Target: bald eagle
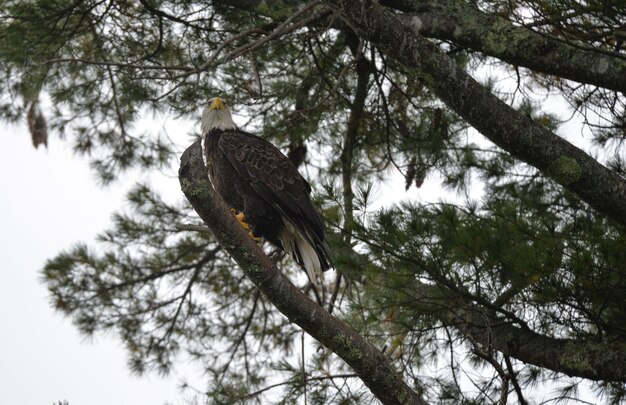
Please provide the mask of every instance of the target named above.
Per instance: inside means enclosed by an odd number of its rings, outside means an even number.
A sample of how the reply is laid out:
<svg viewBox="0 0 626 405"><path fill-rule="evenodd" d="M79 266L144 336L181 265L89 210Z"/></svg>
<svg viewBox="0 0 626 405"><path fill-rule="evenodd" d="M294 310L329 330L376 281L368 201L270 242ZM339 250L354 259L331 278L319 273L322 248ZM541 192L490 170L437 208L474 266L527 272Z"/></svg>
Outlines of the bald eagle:
<svg viewBox="0 0 626 405"><path fill-rule="evenodd" d="M311 187L288 158L269 142L257 136L239 129L234 122L226 102L217 96L209 100L202 113L201 126L204 144L204 152L209 168L209 175L214 188L236 215L237 220L248 230L253 237L262 237L274 245L287 252L306 272L313 285L319 288L319 282L323 281L322 272L331 267L329 256L325 241L323 223L314 208L309 196Z"/></svg>

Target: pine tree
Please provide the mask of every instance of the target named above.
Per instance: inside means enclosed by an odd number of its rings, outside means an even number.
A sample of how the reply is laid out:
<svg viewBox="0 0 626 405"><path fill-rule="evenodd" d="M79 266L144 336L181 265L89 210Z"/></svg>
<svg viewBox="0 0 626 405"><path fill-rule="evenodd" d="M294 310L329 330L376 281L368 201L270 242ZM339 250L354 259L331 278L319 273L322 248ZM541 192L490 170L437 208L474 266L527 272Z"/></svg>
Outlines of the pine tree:
<svg viewBox="0 0 626 405"><path fill-rule="evenodd" d="M604 401L618 403L626 398L626 166L624 161L626 66L624 48L626 8L618 1L454 1L387 0L297 1L40 0L28 2L2 1L0 28L0 119L30 124L35 110L48 143L66 141L89 160L102 183L112 183L131 169L158 170L180 165L181 193L176 202L146 184L137 184L128 194L128 206L113 217L113 225L89 245L82 242L50 259L42 272L55 308L72 318L79 331L88 335L112 329L126 346L132 371L166 373L184 352L207 371L206 395L200 402L365 403L375 398L384 403L526 403L538 400L574 400L583 381ZM282 149L314 185L316 202L326 221L337 277L328 281L328 316L287 284L282 272L307 293L306 278L289 258L264 246L269 257L222 213L204 175L195 132L178 138L136 129L143 116L166 115L197 123L202 105L216 94L228 99L249 131L257 132ZM379 184L401 175L409 191L434 182L461 198L434 203L402 198L381 208L372 207ZM569 115L557 116L551 106L555 99L569 103ZM537 387L549 387L554 398L536 395Z"/></svg>

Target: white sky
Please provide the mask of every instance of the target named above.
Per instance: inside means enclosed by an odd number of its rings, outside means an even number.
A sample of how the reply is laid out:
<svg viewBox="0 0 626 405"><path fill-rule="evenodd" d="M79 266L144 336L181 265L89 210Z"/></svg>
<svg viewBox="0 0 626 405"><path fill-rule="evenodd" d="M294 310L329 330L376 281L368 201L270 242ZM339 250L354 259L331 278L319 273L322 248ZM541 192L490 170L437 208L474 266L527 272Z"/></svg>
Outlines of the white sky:
<svg viewBox="0 0 626 405"><path fill-rule="evenodd" d="M0 184L3 190L0 199L0 399L3 404L49 404L61 400L68 400L70 405L185 403L177 387L183 377L176 373L166 378L153 374L138 377L130 374L121 342L116 337L97 335L95 339L88 339L80 335L68 319L52 310L47 289L39 277L46 260L80 241L92 244L96 234L110 227L110 214L123 205L125 190L139 178L132 178L108 188L98 186L86 160L74 156L66 143L51 135L49 151L33 149L28 131L24 126L0 127Z"/></svg>

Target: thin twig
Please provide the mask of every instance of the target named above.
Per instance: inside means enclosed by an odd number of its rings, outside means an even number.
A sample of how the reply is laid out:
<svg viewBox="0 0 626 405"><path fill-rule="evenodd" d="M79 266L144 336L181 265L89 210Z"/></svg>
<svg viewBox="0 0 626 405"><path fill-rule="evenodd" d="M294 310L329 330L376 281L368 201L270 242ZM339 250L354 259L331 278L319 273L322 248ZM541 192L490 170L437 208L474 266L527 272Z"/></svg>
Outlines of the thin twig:
<svg viewBox="0 0 626 405"><path fill-rule="evenodd" d="M249 50L248 53L249 59L250 61L255 82L256 82L258 91L256 95L258 98L262 97L262 83L259 74L256 61L253 54L252 50Z"/></svg>
<svg viewBox="0 0 626 405"><path fill-rule="evenodd" d="M308 404L307 403L307 378L305 366L305 333L303 329L301 332L301 369L303 384L304 405Z"/></svg>
<svg viewBox="0 0 626 405"><path fill-rule="evenodd" d="M43 66L58 63L79 63L88 65L103 66L108 66L122 68L131 68L145 70L161 70L184 71L193 71L197 70L193 66L177 65L148 65L136 63L126 63L110 61L98 61L80 58L57 58L53 59L49 59L36 64L32 64L31 66Z"/></svg>
<svg viewBox="0 0 626 405"><path fill-rule="evenodd" d="M256 391L234 399L231 403L237 403L245 400L259 395L267 391L275 388L293 383L293 380L290 379L279 383L273 384ZM340 379L346 379L358 377L358 374L340 374L336 375L332 375L313 377L309 377L308 381L318 381Z"/></svg>
<svg viewBox="0 0 626 405"><path fill-rule="evenodd" d="M111 87L112 93L112 98L117 118L118 118L118 122L121 131L122 139L126 140L127 133L125 127L124 121L118 101L116 88L111 66L107 66L108 75L110 80Z"/></svg>
<svg viewBox="0 0 626 405"><path fill-rule="evenodd" d="M334 304L337 298L340 289L342 278L342 273L337 272L337 275L335 281L335 287L328 306L328 311L331 315L332 313L334 308Z"/></svg>
<svg viewBox="0 0 626 405"><path fill-rule="evenodd" d="M211 231L206 225L188 224L177 224L175 228L179 231L193 231L203 233L211 233Z"/></svg>
<svg viewBox="0 0 626 405"><path fill-rule="evenodd" d="M225 362L224 366L221 373L221 377L216 384L221 385L223 380L226 376L226 372L238 350L243 340L244 341L247 334L252 323L256 311L260 296L260 290L256 288L254 297L253 306L246 320L245 326L243 331L236 342L232 345L231 354L227 362Z"/></svg>
<svg viewBox="0 0 626 405"><path fill-rule="evenodd" d="M527 405L527 402L524 397L515 372L511 361L508 355L504 354L503 356L506 364L508 373L510 377L512 384L517 395L519 404L522 405Z"/></svg>
<svg viewBox="0 0 626 405"><path fill-rule="evenodd" d="M179 76L176 78L182 78L205 71L212 67L218 65L242 55L247 52L254 51L266 43L278 37L289 33L309 24L314 21L331 13L331 9L325 8L320 13L314 13L309 17L291 24L296 18L310 11L310 9L319 5L319 1L314 1L292 15L271 32L267 35L255 41L236 48L221 58L216 57L223 49L227 43L230 43L256 30L251 30L238 34L222 43L218 48L207 60L207 61L195 69Z"/></svg>
<svg viewBox="0 0 626 405"><path fill-rule="evenodd" d="M508 397L509 385L509 375L504 371L502 367L499 363L490 353L482 351L477 343L475 343L472 351L475 355L488 362L495 370L502 381L501 394L499 402L499 405L506 405Z"/></svg>

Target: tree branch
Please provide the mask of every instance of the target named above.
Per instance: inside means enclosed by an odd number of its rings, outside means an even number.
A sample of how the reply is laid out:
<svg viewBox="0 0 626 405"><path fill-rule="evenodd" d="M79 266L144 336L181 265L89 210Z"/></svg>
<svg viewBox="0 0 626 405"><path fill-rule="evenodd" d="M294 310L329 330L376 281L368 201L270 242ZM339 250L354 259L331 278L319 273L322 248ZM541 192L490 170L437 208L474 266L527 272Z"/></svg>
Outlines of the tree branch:
<svg viewBox="0 0 626 405"><path fill-rule="evenodd" d="M522 390L517 379L517 374L515 371L510 359L509 355L503 355L507 368L509 374L515 391L518 398L518 403L521 405L526 405L528 404L523 395Z"/></svg>
<svg viewBox="0 0 626 405"><path fill-rule="evenodd" d="M344 217L344 238L346 245L350 246L352 230L354 227L354 194L352 186L353 172L354 151L357 146L357 140L364 113L365 102L367 97L369 79L373 69L371 62L366 59L362 52L362 43L359 43L355 56L355 67L357 75L357 81L354 98L350 108L350 112L343 140L342 152L340 157L341 165L343 189Z"/></svg>
<svg viewBox="0 0 626 405"><path fill-rule="evenodd" d="M518 159L532 165L577 195L597 210L626 227L626 181L581 150L507 105L469 75L412 28L403 23L399 17L372 0L344 0L336 1L324 0L328 4L336 9L344 19L362 38L372 41L380 49L406 67L415 69L415 73L450 107L486 137Z"/></svg>
<svg viewBox="0 0 626 405"><path fill-rule="evenodd" d="M266 35L250 43L245 44L229 52L228 54L218 58L217 56L224 47L224 43L200 66L196 70L182 74L181 77L185 77L208 70L225 62L233 59L246 53L257 49L270 41L292 32L317 20L331 14L331 10L323 7L319 10L314 10L320 3L314 1L309 3L283 21L272 31ZM244 36L241 33L234 36L238 38Z"/></svg>
<svg viewBox="0 0 626 405"><path fill-rule="evenodd" d="M527 363L573 376L600 381L613 381L626 382L626 352L622 345L576 339L561 339L539 334L527 328L516 326L508 320L481 306L474 304L441 286L433 286L413 281L401 290L393 290L396 294L400 292L409 297L410 305L401 305L407 310L414 310L414 305L419 305L419 309L435 315L443 324L452 326L463 335L480 344Z"/></svg>
<svg viewBox="0 0 626 405"><path fill-rule="evenodd" d="M256 391L237 398L231 402L237 403L257 396L269 390L282 386L293 384L293 380L289 379L291 380L284 381L270 385ZM319 381L337 379L347 379L357 377L359 376L355 374L338 374L336 375L332 375L313 377L308 378L309 381Z"/></svg>
<svg viewBox="0 0 626 405"><path fill-rule="evenodd" d="M351 366L376 397L385 404L424 404L421 398L403 381L401 377L391 366L384 355L348 326L331 315L308 298L284 276L258 246L237 223L221 200L214 192L210 186L206 169L203 162L201 145L199 139L182 154L179 176L182 191L205 223L211 228L222 247L228 251L249 278L261 291L285 316L339 356Z"/></svg>
<svg viewBox="0 0 626 405"><path fill-rule="evenodd" d="M381 4L405 11L401 19L423 35L428 37L451 41L456 45L468 48L502 60L516 66L522 66L532 70L583 83L590 84L626 93L626 60L611 55L604 51L590 48L585 49L539 33L525 27L516 26L508 19L495 15L488 15L467 2L441 2L429 0L384 0Z"/></svg>
<svg viewBox="0 0 626 405"><path fill-rule="evenodd" d="M569 375L600 381L615 381L626 382L626 354L622 348L604 343L591 342L580 339L559 339L539 334L531 330L518 327L511 324L505 320L492 316L485 316L485 311L478 311L474 308L472 312L466 313L466 321L455 326L463 334L471 336L477 341L483 344L491 344L494 349L522 361Z"/></svg>
<svg viewBox="0 0 626 405"><path fill-rule="evenodd" d="M575 81L626 93L626 60L615 54L599 49L585 48L536 32L529 28L515 25L507 19L499 16L486 14L467 2L445 2L430 0L380 0L381 5L403 12L400 18L426 37L450 41L456 45L489 55L516 66L521 66L536 71ZM216 3L256 13L280 20L293 13L306 4L306 0L292 0L280 2L280 7L261 7L265 2L261 0L252 0L237 3L230 0L216 0Z"/></svg>

